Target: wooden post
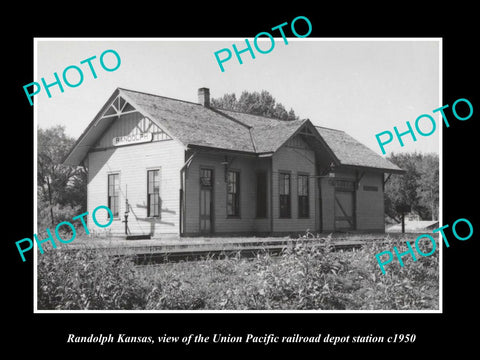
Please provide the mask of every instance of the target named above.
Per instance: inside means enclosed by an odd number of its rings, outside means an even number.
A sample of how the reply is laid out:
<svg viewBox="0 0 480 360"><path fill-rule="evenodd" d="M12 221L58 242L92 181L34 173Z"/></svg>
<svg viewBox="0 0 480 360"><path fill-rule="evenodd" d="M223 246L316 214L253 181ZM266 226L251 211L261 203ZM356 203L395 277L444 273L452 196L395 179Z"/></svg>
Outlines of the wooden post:
<svg viewBox="0 0 480 360"><path fill-rule="evenodd" d="M405 214L403 211L401 217L402 230L402 234L405 233Z"/></svg>
<svg viewBox="0 0 480 360"><path fill-rule="evenodd" d="M125 210L124 215L125 231L125 235L128 235L128 217L129 211L128 194L128 186L126 183L125 200Z"/></svg>
<svg viewBox="0 0 480 360"><path fill-rule="evenodd" d="M274 156L270 157L270 181L269 192L270 198L269 205L270 225L270 234L272 235L274 231L274 225L273 212L274 214L273 207L273 157Z"/></svg>

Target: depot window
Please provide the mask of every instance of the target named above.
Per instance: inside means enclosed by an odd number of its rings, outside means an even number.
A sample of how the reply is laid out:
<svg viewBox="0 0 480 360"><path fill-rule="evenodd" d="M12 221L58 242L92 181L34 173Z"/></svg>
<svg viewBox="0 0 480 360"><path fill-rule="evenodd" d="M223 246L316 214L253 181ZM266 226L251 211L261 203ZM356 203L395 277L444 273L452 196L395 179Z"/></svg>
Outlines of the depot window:
<svg viewBox="0 0 480 360"><path fill-rule="evenodd" d="M280 218L291 218L291 201L290 197L291 189L291 177L290 173L284 173L280 172L279 175L279 194L280 214Z"/></svg>
<svg viewBox="0 0 480 360"><path fill-rule="evenodd" d="M228 171L227 176L227 216L231 216L236 217L240 216L240 172L236 171Z"/></svg>
<svg viewBox="0 0 480 360"><path fill-rule="evenodd" d="M148 170L147 173L148 184L147 185L147 217L160 217L160 210L161 206L160 195L160 172L159 168L154 170Z"/></svg>
<svg viewBox="0 0 480 360"><path fill-rule="evenodd" d="M297 179L298 187L298 218L308 218L309 216L309 175L303 175L299 174Z"/></svg>
<svg viewBox="0 0 480 360"><path fill-rule="evenodd" d="M114 218L118 217L119 215L120 190L119 173L108 174L108 206L112 213Z"/></svg>

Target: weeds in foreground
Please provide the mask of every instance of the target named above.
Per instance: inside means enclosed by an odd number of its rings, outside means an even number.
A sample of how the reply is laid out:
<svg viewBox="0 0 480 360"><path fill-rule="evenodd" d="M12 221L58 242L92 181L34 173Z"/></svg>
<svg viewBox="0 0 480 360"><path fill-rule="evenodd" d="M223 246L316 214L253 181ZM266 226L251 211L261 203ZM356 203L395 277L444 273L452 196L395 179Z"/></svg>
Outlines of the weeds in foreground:
<svg viewBox="0 0 480 360"><path fill-rule="evenodd" d="M355 251L334 251L330 237L321 239L320 244L312 244L310 234L299 238L297 243L288 248L279 256L271 256L266 252L260 253L253 259L242 258L238 255L219 260L209 258L199 261L136 267L127 257L114 257L106 251L85 249L74 251L49 250L38 257L38 309L104 309L127 310L134 309L157 310L247 310L251 309L266 310L316 310L371 310L375 309L394 310L438 309L438 253L414 261L407 259L403 268L393 262L389 264L385 276L381 273L374 255L395 245L401 249L402 241L389 239L387 244L370 243Z"/></svg>
<svg viewBox="0 0 480 360"><path fill-rule="evenodd" d="M138 284L136 271L132 262L125 257L123 258L111 256L106 251L98 251L91 249L84 249L76 251L63 251L50 249L38 257L37 277L38 285L38 309L102 309L106 310L119 309L139 309L143 307L145 294L145 289Z"/></svg>

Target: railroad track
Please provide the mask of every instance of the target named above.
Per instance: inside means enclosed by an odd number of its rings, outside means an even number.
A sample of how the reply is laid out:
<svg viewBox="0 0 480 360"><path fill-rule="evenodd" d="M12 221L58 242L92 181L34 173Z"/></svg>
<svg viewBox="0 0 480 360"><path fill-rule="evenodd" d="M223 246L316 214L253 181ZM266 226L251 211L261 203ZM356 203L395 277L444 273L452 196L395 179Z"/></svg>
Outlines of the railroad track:
<svg viewBox="0 0 480 360"><path fill-rule="evenodd" d="M129 255L137 265L146 265L158 263L186 261L195 261L207 258L219 259L238 255L244 258L254 257L260 253L267 253L274 256L280 255L284 250L297 244L299 240L289 240L285 241L266 242L234 244L237 246L210 247L200 246L196 248L188 247L181 248L163 249L159 251L139 252ZM370 241L383 241L386 239L383 238L379 239L330 241L329 244L333 251L340 250L351 250L362 246ZM310 240L301 242L309 246L325 246L327 242L319 240Z"/></svg>
<svg viewBox="0 0 480 360"><path fill-rule="evenodd" d="M105 250L115 257L128 257L132 259L136 265L145 265L169 262L190 261L195 261L207 258L218 259L234 256L239 256L247 258L256 256L257 254L266 252L274 256L281 254L286 249L301 243L308 246L324 246L328 244L331 246L333 251L344 250L350 250L359 248L370 242L385 243L391 241L382 236L380 237L356 238L352 236L341 238L303 238L297 239L283 238L271 239L273 238L264 239L260 238L256 239L238 240L226 238L224 242L213 241L199 242L193 241L162 243L140 244L133 240L131 244L119 246L98 247ZM83 247L65 247L61 250L70 251L75 251ZM88 248L93 249L97 248L92 242ZM412 233L412 241L415 237Z"/></svg>

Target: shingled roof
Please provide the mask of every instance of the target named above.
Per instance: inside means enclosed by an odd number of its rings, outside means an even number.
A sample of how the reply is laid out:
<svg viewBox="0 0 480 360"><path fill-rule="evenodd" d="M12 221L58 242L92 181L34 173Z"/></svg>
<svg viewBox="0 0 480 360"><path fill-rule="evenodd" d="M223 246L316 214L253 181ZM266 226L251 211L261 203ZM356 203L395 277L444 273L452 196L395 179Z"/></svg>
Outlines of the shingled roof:
<svg viewBox="0 0 480 360"><path fill-rule="evenodd" d="M274 153L290 138L300 130L307 123L313 126L309 120L286 121L255 115L203 106L199 104L136 91L118 88L112 95L75 144L71 151L64 159L64 164L79 165L88 152L115 118L102 118L105 110L119 94L137 110L150 119L174 138L179 141L187 147L204 147L257 154ZM342 131L320 127L316 127L319 134L340 163L339 165L375 168L391 172L403 172L399 168L357 141Z"/></svg>
<svg viewBox="0 0 480 360"><path fill-rule="evenodd" d="M148 114L152 121L169 132L175 138L187 146L194 145L248 152L256 152L252 143L248 126L237 121L233 121L228 117L210 108L205 107L199 104L155 95L138 92L124 89L119 93L131 101L133 106L142 110Z"/></svg>
<svg viewBox="0 0 480 360"><path fill-rule="evenodd" d="M276 151L308 120L303 120L285 121L262 116L221 109L215 109L220 113L222 113L248 126L254 143L256 153L267 153Z"/></svg>
<svg viewBox="0 0 480 360"><path fill-rule="evenodd" d="M399 173L405 172L397 166L381 156L377 154L372 150L355 139L343 131L317 126L316 129L343 166L348 166L374 168L384 170L388 172Z"/></svg>

